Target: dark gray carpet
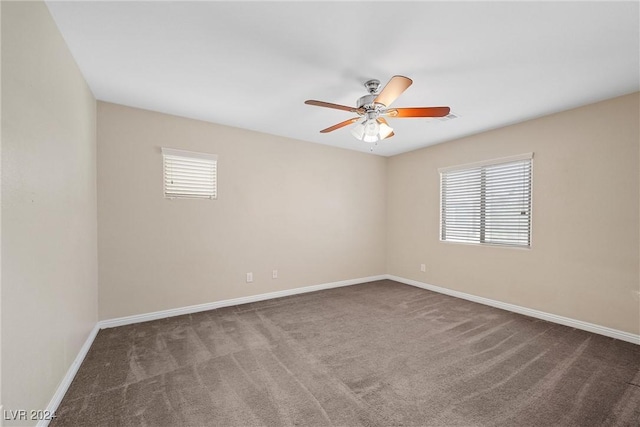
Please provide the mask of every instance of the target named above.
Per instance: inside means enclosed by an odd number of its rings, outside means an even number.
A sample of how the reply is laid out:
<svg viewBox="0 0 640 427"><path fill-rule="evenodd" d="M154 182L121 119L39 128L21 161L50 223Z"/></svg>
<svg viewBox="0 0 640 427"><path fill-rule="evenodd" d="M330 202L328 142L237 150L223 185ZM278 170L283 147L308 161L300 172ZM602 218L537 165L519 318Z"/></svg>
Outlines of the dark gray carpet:
<svg viewBox="0 0 640 427"><path fill-rule="evenodd" d="M81 425L134 426L293 426L411 426L562 426L640 425L640 346L504 311L390 281L382 281L277 299L100 331L60 407L52 426Z"/></svg>

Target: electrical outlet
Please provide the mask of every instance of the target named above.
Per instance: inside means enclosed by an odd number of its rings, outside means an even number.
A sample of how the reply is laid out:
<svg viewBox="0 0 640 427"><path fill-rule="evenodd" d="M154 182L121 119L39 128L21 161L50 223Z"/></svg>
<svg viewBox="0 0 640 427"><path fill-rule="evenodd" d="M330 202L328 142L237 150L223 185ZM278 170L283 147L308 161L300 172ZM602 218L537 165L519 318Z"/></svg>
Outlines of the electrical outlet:
<svg viewBox="0 0 640 427"><path fill-rule="evenodd" d="M272 279L277 279L278 277L278 270L275 270L275 268L272 272Z"/></svg>
<svg viewBox="0 0 640 427"><path fill-rule="evenodd" d="M421 264L420 267L420 271L422 272L426 272L426 266L425 264Z"/></svg>
<svg viewBox="0 0 640 427"><path fill-rule="evenodd" d="M252 272L248 272L246 275L246 282L249 283L253 282L253 274Z"/></svg>

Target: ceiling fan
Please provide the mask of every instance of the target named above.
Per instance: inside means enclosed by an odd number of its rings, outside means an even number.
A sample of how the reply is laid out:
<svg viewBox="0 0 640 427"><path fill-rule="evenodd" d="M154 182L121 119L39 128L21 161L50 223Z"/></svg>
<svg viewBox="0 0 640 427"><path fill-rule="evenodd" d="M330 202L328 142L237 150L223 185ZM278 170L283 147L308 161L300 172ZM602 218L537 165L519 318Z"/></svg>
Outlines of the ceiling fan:
<svg viewBox="0 0 640 427"><path fill-rule="evenodd" d="M372 143L394 136L393 130L386 121L384 117L397 118L442 117L447 116L450 111L450 107L426 107L388 108L413 82L410 78L398 75L394 75L380 93L377 92L381 81L373 79L368 81L364 85L370 93L358 99L356 107L352 107L315 100L306 100L305 104L347 111L358 114L358 116L344 121L320 131L322 133L327 133L358 122L351 130L352 135L359 140Z"/></svg>

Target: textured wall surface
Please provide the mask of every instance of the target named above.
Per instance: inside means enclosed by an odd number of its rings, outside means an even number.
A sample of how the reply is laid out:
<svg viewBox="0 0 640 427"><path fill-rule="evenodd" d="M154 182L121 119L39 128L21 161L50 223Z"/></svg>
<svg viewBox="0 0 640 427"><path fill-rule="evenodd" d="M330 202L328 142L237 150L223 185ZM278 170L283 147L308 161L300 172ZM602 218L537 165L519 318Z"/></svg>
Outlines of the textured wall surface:
<svg viewBox="0 0 640 427"><path fill-rule="evenodd" d="M106 103L98 102L98 194L100 319L106 319L318 284L385 274L386 204L386 158L292 140L265 134ZM165 199L163 195L161 147L218 154L218 200ZM254 283L246 283L246 272L253 272ZM272 279L273 269L278 269L278 279Z"/></svg>
<svg viewBox="0 0 640 427"><path fill-rule="evenodd" d="M638 230L639 226L639 128L639 97L636 93L389 158L388 168L388 273L472 294L597 324L636 334L640 333L640 303ZM438 168L515 155L534 151L533 180L532 245L531 250L440 242L439 237L440 206ZM427 272L420 272L420 263L426 263Z"/></svg>
<svg viewBox="0 0 640 427"><path fill-rule="evenodd" d="M5 410L44 410L97 320L97 232L96 169L96 103L56 27L45 4L40 2L2 2L2 340L2 401Z"/></svg>

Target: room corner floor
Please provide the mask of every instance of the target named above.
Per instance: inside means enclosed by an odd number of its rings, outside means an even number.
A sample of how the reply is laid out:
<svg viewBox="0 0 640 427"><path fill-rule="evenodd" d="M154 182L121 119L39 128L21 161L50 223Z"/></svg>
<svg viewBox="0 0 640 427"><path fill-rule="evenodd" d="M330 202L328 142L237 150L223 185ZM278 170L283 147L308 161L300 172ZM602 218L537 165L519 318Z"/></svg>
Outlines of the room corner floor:
<svg viewBox="0 0 640 427"><path fill-rule="evenodd" d="M99 333L51 423L53 427L76 425L129 426L256 426L329 425L352 426L468 426L472 425L531 426L568 425L575 426L640 425L640 346L385 280L103 330Z"/></svg>

